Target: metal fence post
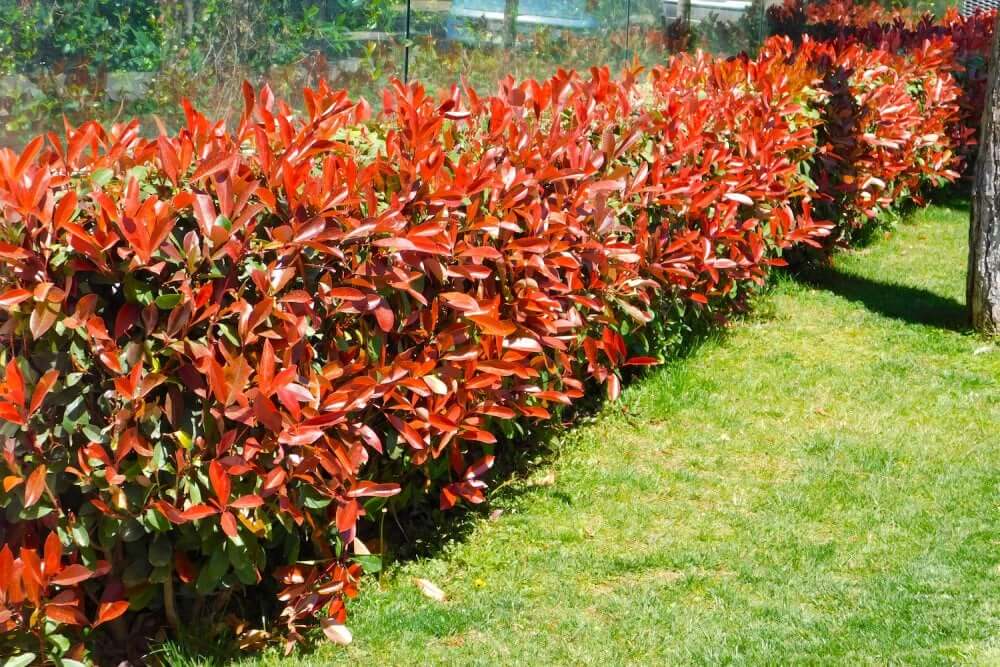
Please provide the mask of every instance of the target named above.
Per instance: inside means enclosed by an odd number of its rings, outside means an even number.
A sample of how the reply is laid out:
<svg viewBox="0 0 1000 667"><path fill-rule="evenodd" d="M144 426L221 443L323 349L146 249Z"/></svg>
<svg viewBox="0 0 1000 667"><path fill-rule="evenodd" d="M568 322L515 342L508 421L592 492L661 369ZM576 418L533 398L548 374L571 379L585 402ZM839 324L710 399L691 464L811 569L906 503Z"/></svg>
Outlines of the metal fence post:
<svg viewBox="0 0 1000 667"><path fill-rule="evenodd" d="M404 54L403 73L404 83L409 83L409 65L411 49L410 47L411 33L411 0L406 0L405 27L405 41Z"/></svg>
<svg viewBox="0 0 1000 667"><path fill-rule="evenodd" d="M631 0L626 0L626 19L625 26L626 28L625 43L626 66L631 62L630 38L631 28Z"/></svg>

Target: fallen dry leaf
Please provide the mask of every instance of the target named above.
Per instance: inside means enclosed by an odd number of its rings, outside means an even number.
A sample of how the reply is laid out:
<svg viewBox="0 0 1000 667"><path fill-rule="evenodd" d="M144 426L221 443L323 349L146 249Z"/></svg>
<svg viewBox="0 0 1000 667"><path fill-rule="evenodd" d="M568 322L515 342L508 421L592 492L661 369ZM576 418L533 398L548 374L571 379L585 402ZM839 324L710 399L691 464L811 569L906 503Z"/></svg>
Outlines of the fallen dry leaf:
<svg viewBox="0 0 1000 667"><path fill-rule="evenodd" d="M354 547L354 553L357 555L370 555L371 553L365 544L359 538L355 538L353 543Z"/></svg>
<svg viewBox="0 0 1000 667"><path fill-rule="evenodd" d="M339 645L347 645L352 642L353 636L350 630L344 625L340 623L334 618L326 618L321 621L321 627L323 632L330 641Z"/></svg>
<svg viewBox="0 0 1000 667"><path fill-rule="evenodd" d="M415 578L414 582L420 591L427 597L438 602L446 602L446 595L439 587L429 580L421 578Z"/></svg>
<svg viewBox="0 0 1000 667"><path fill-rule="evenodd" d="M550 472L538 479L535 483L536 486L551 486L555 484L556 478L555 473L550 471Z"/></svg>
<svg viewBox="0 0 1000 667"><path fill-rule="evenodd" d="M253 629L239 635L238 640L239 649L247 651L258 651L263 650L271 639L271 634L265 631L257 629Z"/></svg>

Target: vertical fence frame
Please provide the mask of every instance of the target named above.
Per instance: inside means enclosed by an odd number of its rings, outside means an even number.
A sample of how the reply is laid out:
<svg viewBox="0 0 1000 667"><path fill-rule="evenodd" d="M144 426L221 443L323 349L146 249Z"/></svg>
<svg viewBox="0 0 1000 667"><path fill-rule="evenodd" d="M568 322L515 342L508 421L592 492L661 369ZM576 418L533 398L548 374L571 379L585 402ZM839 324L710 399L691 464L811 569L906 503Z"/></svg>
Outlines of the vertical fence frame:
<svg viewBox="0 0 1000 667"><path fill-rule="evenodd" d="M410 77L411 32L412 0L406 0L405 22L404 35L404 50L403 77L404 83L408 84Z"/></svg>
<svg viewBox="0 0 1000 667"><path fill-rule="evenodd" d="M625 53L626 65L632 60L630 46L631 24L631 0L625 0L626 4L625 38Z"/></svg>

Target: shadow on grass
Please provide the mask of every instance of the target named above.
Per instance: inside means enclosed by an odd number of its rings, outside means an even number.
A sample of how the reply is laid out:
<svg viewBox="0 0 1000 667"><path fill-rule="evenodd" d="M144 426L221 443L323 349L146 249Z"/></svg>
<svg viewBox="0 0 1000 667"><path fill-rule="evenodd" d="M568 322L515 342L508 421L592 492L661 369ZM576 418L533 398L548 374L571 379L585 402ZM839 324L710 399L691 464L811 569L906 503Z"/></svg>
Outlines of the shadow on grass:
<svg viewBox="0 0 1000 667"><path fill-rule="evenodd" d="M864 306L867 310L894 319L912 324L930 326L962 333L970 330L966 306L953 298L945 297L925 289L897 283L878 281L841 271L834 267L822 267L812 266L802 270L795 275L795 279L810 286L827 291Z"/></svg>
<svg viewBox="0 0 1000 667"><path fill-rule="evenodd" d="M806 264L792 273L794 279L810 286L827 291L864 306L869 311L911 324L929 326L962 333L971 331L965 304L949 297L945 297L925 289L899 283L874 280L839 270L835 266L816 264ZM970 193L967 184L963 182L935 192L930 199L931 203L958 211L968 212L970 207Z"/></svg>
<svg viewBox="0 0 1000 667"><path fill-rule="evenodd" d="M964 181L948 187L934 193L930 199L930 203L964 212L969 213L971 209L971 184Z"/></svg>

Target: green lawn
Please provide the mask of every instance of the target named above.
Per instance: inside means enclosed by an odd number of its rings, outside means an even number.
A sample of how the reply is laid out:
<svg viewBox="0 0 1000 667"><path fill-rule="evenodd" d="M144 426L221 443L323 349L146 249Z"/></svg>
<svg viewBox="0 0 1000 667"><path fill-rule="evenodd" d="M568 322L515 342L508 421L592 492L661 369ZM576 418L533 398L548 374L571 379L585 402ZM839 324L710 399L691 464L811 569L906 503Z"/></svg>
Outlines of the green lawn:
<svg viewBox="0 0 1000 667"><path fill-rule="evenodd" d="M498 490L490 500L503 515L477 514L472 531L431 559L391 568L381 582L371 579L352 608L353 645L345 649L328 645L285 662L269 653L254 664L457 665L751 663L1000 664L1000 349L964 331L963 314L967 209L938 206L919 212L888 239L836 257L835 268L813 274L808 283L784 279L757 304L756 314L684 359L633 384L621 401L563 439L548 463ZM449 595L443 604L422 596L413 577L430 578Z"/></svg>

